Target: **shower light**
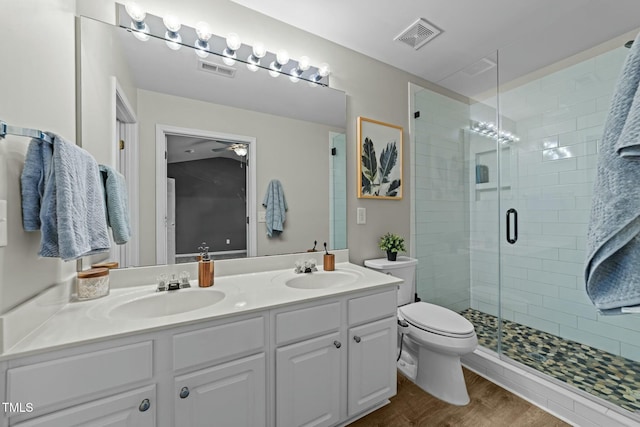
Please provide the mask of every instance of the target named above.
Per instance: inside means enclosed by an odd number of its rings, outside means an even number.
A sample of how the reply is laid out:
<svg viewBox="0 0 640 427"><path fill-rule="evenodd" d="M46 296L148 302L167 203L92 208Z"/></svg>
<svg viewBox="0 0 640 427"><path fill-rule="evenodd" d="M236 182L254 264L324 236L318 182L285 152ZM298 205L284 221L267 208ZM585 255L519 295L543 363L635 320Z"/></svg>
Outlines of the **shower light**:
<svg viewBox="0 0 640 427"><path fill-rule="evenodd" d="M181 48L182 37L178 32L181 27L179 20L176 16L168 15L163 18L163 22L167 30L165 34L166 43L169 48L173 50L177 50Z"/></svg>

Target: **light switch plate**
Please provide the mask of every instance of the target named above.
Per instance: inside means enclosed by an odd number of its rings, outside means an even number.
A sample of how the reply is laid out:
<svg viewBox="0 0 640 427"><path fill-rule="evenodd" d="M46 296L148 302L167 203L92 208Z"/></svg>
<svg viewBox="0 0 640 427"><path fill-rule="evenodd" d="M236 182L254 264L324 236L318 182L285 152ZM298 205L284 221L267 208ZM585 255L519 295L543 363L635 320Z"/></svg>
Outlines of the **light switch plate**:
<svg viewBox="0 0 640 427"><path fill-rule="evenodd" d="M265 223L266 221L266 211L259 211L258 214L258 222L261 223Z"/></svg>
<svg viewBox="0 0 640 427"><path fill-rule="evenodd" d="M357 208L357 224L366 224L366 208L360 207L361 208Z"/></svg>
<svg viewBox="0 0 640 427"><path fill-rule="evenodd" d="M7 238L7 225L8 221L7 216L7 200L0 200L0 247L4 247L8 245Z"/></svg>

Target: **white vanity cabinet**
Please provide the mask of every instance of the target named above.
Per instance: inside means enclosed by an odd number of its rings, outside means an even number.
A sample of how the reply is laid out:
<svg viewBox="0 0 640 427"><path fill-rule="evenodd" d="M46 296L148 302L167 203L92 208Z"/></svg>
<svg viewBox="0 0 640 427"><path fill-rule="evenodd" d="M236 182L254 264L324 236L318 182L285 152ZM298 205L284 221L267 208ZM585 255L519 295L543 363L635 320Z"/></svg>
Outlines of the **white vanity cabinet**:
<svg viewBox="0 0 640 427"><path fill-rule="evenodd" d="M272 312L272 321L275 326L275 426L280 427L315 426L320 427L331 426L356 418L363 413L383 403L390 397L396 394L396 370L395 359L397 343L396 301L397 291L394 286L381 291L306 304Z"/></svg>
<svg viewBox="0 0 640 427"><path fill-rule="evenodd" d="M346 349L343 345L345 334L343 328L343 316L344 304L342 300L331 300L297 306L272 313L272 321L275 325L275 339L276 427L309 426L332 426L342 419L340 407L344 387L343 362Z"/></svg>
<svg viewBox="0 0 640 427"><path fill-rule="evenodd" d="M173 425L184 427L194 426L223 427L262 427L266 425L267 416L266 405L266 350L267 325L266 316L258 315L247 319L225 323L173 335L173 362L174 372L188 372L175 376L173 385L174 419ZM193 370L193 368L209 364L209 367Z"/></svg>

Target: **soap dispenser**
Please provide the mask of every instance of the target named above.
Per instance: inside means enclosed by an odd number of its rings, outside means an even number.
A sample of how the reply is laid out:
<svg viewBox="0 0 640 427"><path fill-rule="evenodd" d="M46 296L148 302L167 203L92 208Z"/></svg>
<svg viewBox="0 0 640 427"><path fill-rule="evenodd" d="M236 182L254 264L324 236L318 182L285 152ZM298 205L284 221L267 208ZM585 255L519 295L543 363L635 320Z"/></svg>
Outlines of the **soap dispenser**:
<svg viewBox="0 0 640 427"><path fill-rule="evenodd" d="M210 258L209 252L209 248L204 241L201 246L198 248L200 252L200 258L198 262L198 283L199 287L211 287L214 283L214 262Z"/></svg>

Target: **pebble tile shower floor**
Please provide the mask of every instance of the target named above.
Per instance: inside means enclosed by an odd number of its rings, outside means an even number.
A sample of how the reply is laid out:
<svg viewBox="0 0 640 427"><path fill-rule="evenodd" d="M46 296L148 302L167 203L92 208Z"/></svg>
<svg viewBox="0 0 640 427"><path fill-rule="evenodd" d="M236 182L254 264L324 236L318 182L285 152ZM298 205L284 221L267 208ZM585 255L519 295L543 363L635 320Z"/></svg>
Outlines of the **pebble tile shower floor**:
<svg viewBox="0 0 640 427"><path fill-rule="evenodd" d="M511 359L526 365L552 377L606 400L631 412L640 413L640 363L582 344L564 339L508 320L503 320L502 333L502 352ZM474 324L480 346L496 351L498 350L497 333L498 319L494 316L469 308L460 313Z"/></svg>

